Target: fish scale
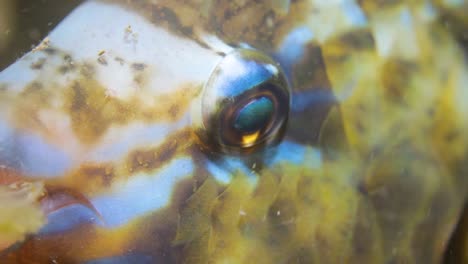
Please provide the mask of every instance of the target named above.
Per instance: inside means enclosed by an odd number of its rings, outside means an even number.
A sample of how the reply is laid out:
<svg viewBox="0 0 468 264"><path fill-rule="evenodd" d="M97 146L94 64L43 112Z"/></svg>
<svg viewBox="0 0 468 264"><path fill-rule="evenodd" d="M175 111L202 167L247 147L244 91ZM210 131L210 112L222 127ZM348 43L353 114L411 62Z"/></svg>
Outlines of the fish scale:
<svg viewBox="0 0 468 264"><path fill-rule="evenodd" d="M0 166L8 168L10 177L1 180L0 198L9 201L15 196L19 203L7 203L4 220L0 219L0 263L225 263L376 263L441 263L453 232L459 237L459 248L463 253L467 235L463 228L455 229L466 202L468 187L466 164L468 144L464 85L468 80L462 29L467 29L464 13L468 3L461 1L309 1L87 1L70 14L43 42L0 74ZM237 49L257 50L272 58L283 71L291 90L291 103L288 123L275 144L264 143L246 152L234 153L214 146L199 135L205 131L213 138L212 127L198 126L197 114L206 107L204 97L211 74L233 78L242 73L236 67L212 70ZM25 189L11 188L12 180L40 185L46 195L42 199L24 196ZM30 220L12 225L12 212L34 215ZM54 210L40 213L42 204L50 201ZM65 193L51 192L57 187Z"/></svg>

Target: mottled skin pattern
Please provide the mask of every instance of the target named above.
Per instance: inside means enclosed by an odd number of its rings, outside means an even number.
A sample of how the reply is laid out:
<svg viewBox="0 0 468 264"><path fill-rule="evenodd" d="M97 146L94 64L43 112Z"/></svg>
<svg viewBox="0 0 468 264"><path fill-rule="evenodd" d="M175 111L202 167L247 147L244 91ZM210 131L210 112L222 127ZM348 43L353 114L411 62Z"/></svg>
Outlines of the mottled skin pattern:
<svg viewBox="0 0 468 264"><path fill-rule="evenodd" d="M0 263L252 263L361 263L439 263L462 211L468 192L468 108L465 103L468 79L466 58L459 43L459 28L466 28L466 3L411 1L162 1L101 1L136 15L153 27L190 44L165 49L164 43L142 47L144 37L136 25L115 26L115 31L123 45L82 38L79 30L71 42L97 42L91 54L70 48L53 35L11 68L0 74L0 165L12 172L5 177L75 190L86 196L102 216L78 206L67 208L72 217L49 214L49 224L25 223L18 243L11 245L0 254ZM288 76L293 96L290 118L282 143L241 156L211 151L197 136L190 119L212 68L230 50L230 46L248 45L263 51L277 60ZM156 198L142 200L142 204L155 203L167 196L168 201L154 207L142 205L134 201L128 203L126 189ZM163 61L145 61L145 57L124 52L125 48L152 53ZM29 198L21 209L32 215L37 214L34 200ZM449 32L441 18L448 16L457 29ZM52 225L73 219L79 219L57 231ZM168 179L174 179L165 191L161 189ZM123 219L116 216L126 212L133 217ZM4 205L12 196L0 196ZM112 193L118 198L103 203ZM216 174L229 175L227 182ZM11 183L0 175L1 184Z"/></svg>

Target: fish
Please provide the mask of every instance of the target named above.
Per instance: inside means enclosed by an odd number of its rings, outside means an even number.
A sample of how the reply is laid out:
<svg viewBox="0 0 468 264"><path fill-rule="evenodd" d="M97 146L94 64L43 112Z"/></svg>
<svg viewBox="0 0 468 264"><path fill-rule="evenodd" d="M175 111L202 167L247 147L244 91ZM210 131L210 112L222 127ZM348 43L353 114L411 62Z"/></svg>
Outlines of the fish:
<svg viewBox="0 0 468 264"><path fill-rule="evenodd" d="M252 263L441 263L447 254L460 254L459 264L466 260L468 234L462 225L468 193L468 106L463 102L468 96L468 66L463 34L468 27L465 14L467 1L275 0L255 1L167 0L94 0L81 3L38 45L0 73L0 263ZM460 252L452 252L448 245L453 234L460 237L456 242Z"/></svg>

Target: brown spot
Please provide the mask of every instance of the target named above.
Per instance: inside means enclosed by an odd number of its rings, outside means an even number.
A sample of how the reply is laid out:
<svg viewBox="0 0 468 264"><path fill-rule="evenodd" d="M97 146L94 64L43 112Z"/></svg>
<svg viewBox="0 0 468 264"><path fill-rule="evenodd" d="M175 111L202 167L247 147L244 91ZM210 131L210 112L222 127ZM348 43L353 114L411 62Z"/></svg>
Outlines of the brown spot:
<svg viewBox="0 0 468 264"><path fill-rule="evenodd" d="M435 115L435 111L434 107L430 107L426 112L429 117L433 118Z"/></svg>
<svg viewBox="0 0 468 264"><path fill-rule="evenodd" d="M61 65L63 66L58 67L57 71L61 74L65 74L71 70L71 68L66 65Z"/></svg>
<svg viewBox="0 0 468 264"><path fill-rule="evenodd" d="M62 65L56 70L61 74L65 74L75 69L75 66L73 65Z"/></svg>
<svg viewBox="0 0 468 264"><path fill-rule="evenodd" d="M182 117L184 113L186 113L188 107L193 98L197 96L200 92L202 87L200 86L195 86L192 84L188 84L183 88L181 88L174 92L169 94L162 94L154 97L154 106L146 109L138 109L142 112L138 113L144 117L144 120L150 121L159 120L176 120ZM176 104L178 111L173 111L169 110Z"/></svg>
<svg viewBox="0 0 468 264"><path fill-rule="evenodd" d="M386 92L387 97L395 102L404 103L406 94L412 77L418 69L416 64L414 62L406 61L399 59L391 59L386 61L381 70L381 78L385 94Z"/></svg>
<svg viewBox="0 0 468 264"><path fill-rule="evenodd" d="M125 28L125 32L128 33L132 33L133 31L131 25L129 25Z"/></svg>
<svg viewBox="0 0 468 264"><path fill-rule="evenodd" d="M365 128L363 124L360 120L357 120L355 124L355 127L357 131L361 134L364 134L365 132Z"/></svg>
<svg viewBox="0 0 468 264"><path fill-rule="evenodd" d="M142 70L146 69L147 65L143 63L133 63L131 66L132 69L136 71L144 71Z"/></svg>
<svg viewBox="0 0 468 264"><path fill-rule="evenodd" d="M145 87L145 79L146 81L145 75L140 73L141 74L136 74L133 79L133 80L139 87L140 88Z"/></svg>
<svg viewBox="0 0 468 264"><path fill-rule="evenodd" d="M359 193L364 196L367 196L369 193L366 183L362 181L360 181L359 183L358 181L356 188Z"/></svg>
<svg viewBox="0 0 468 264"><path fill-rule="evenodd" d="M68 63L73 64L73 60L70 54L64 54L63 57L64 62Z"/></svg>
<svg viewBox="0 0 468 264"><path fill-rule="evenodd" d="M107 98L105 90L97 81L91 80L76 81L66 92L66 98L65 109L71 117L72 127L78 138L86 142L91 143L97 140L105 133L112 123L123 123L131 118L131 110L130 106L123 104L119 100Z"/></svg>
<svg viewBox="0 0 468 264"><path fill-rule="evenodd" d="M149 171L160 168L173 159L181 145L187 142L190 135L186 131L182 131L177 133L169 138L160 146L146 150L137 150L130 154L128 160L128 167L131 172L134 172L144 170L149 170Z"/></svg>
<svg viewBox="0 0 468 264"><path fill-rule="evenodd" d="M75 69L76 67L74 62L70 54L64 54L63 57L63 66L62 64L59 68L59 72L63 74L64 74Z"/></svg>
<svg viewBox="0 0 468 264"><path fill-rule="evenodd" d="M313 204L317 202L316 199L310 191L313 187L314 183L312 179L309 177L301 177L297 185L297 195L299 199L303 202L308 204L312 206Z"/></svg>
<svg viewBox="0 0 468 264"><path fill-rule="evenodd" d="M445 136L445 140L448 142L452 142L457 139L460 135L458 134L461 134L457 131L449 131Z"/></svg>
<svg viewBox="0 0 468 264"><path fill-rule="evenodd" d="M18 108L23 107L34 109L40 105L43 107L47 106L49 101L50 101L50 98L48 98L48 93L45 91L43 83L36 81L34 81L25 87L23 91L21 93L21 102L18 102ZM25 109L18 109L20 111Z"/></svg>
<svg viewBox="0 0 468 264"><path fill-rule="evenodd" d="M349 50L369 50L374 49L375 45L375 41L370 30L371 29L361 29L353 31L344 34L339 37L339 41L345 45L351 49Z"/></svg>
<svg viewBox="0 0 468 264"><path fill-rule="evenodd" d="M106 60L105 56L99 56L97 60L99 64L103 65L105 65L103 66L108 65L107 58Z"/></svg>
<svg viewBox="0 0 468 264"><path fill-rule="evenodd" d="M13 121L14 121L18 129L29 129L27 130L36 129L44 129L43 125L40 120L39 116L40 110L44 109L48 109L51 107L50 103L52 98L51 94L47 90L45 86L42 82L34 81L25 87L17 97L10 98L8 103L12 106L12 113L14 117ZM4 97L9 98L9 95Z"/></svg>
<svg viewBox="0 0 468 264"><path fill-rule="evenodd" d="M123 58L119 57L115 57L114 60L117 61L122 67L125 63L125 60Z"/></svg>
<svg viewBox="0 0 468 264"><path fill-rule="evenodd" d="M173 118L175 119L179 114L180 110L179 106L175 104L171 106L170 107L168 111L172 117Z"/></svg>
<svg viewBox="0 0 468 264"><path fill-rule="evenodd" d="M33 70L38 70L42 69L42 68L44 65L46 61L46 58L39 58L38 60L32 63L31 62L30 68Z"/></svg>
<svg viewBox="0 0 468 264"><path fill-rule="evenodd" d="M57 49L52 47L49 47L42 50L42 51L47 54L50 55L55 55L58 51Z"/></svg>
<svg viewBox="0 0 468 264"><path fill-rule="evenodd" d="M94 165L86 165L81 167L80 171L83 175L89 179L97 179L105 186L110 186L112 181L115 176L114 169L112 165L108 164L102 164L98 166Z"/></svg>
<svg viewBox="0 0 468 264"><path fill-rule="evenodd" d="M165 22L165 26L170 30L177 33L187 36L191 36L193 32L193 30L192 25L185 25L180 21L179 17L175 12L175 10L164 6L158 6L154 10L153 14L153 18L156 20L161 20Z"/></svg>
<svg viewBox="0 0 468 264"><path fill-rule="evenodd" d="M233 17L235 13L234 10L230 9L226 9L224 12L224 19L227 20Z"/></svg>
<svg viewBox="0 0 468 264"><path fill-rule="evenodd" d="M80 68L80 72L83 77L86 78L90 79L94 77L96 71L93 65L92 64L84 63Z"/></svg>
<svg viewBox="0 0 468 264"><path fill-rule="evenodd" d="M87 164L82 164L79 168L67 175L67 177L63 179L59 179L53 183L60 185L73 186L73 188L85 194L97 193L101 191L106 189L111 186L113 180L117 177L115 168L113 164L107 163L101 164L89 163L85 163Z"/></svg>

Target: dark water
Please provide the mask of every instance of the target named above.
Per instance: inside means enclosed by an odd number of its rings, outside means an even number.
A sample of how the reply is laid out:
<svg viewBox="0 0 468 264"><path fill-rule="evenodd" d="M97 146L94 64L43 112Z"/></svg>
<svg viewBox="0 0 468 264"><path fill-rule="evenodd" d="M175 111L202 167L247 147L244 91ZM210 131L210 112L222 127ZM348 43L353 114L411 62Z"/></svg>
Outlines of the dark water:
<svg viewBox="0 0 468 264"><path fill-rule="evenodd" d="M83 1L81 0L0 0L0 5L1 13L5 14L9 17L9 21L0 34L0 41L5 43L2 49L0 45L0 70L2 70L36 45L70 12L73 8Z"/></svg>

